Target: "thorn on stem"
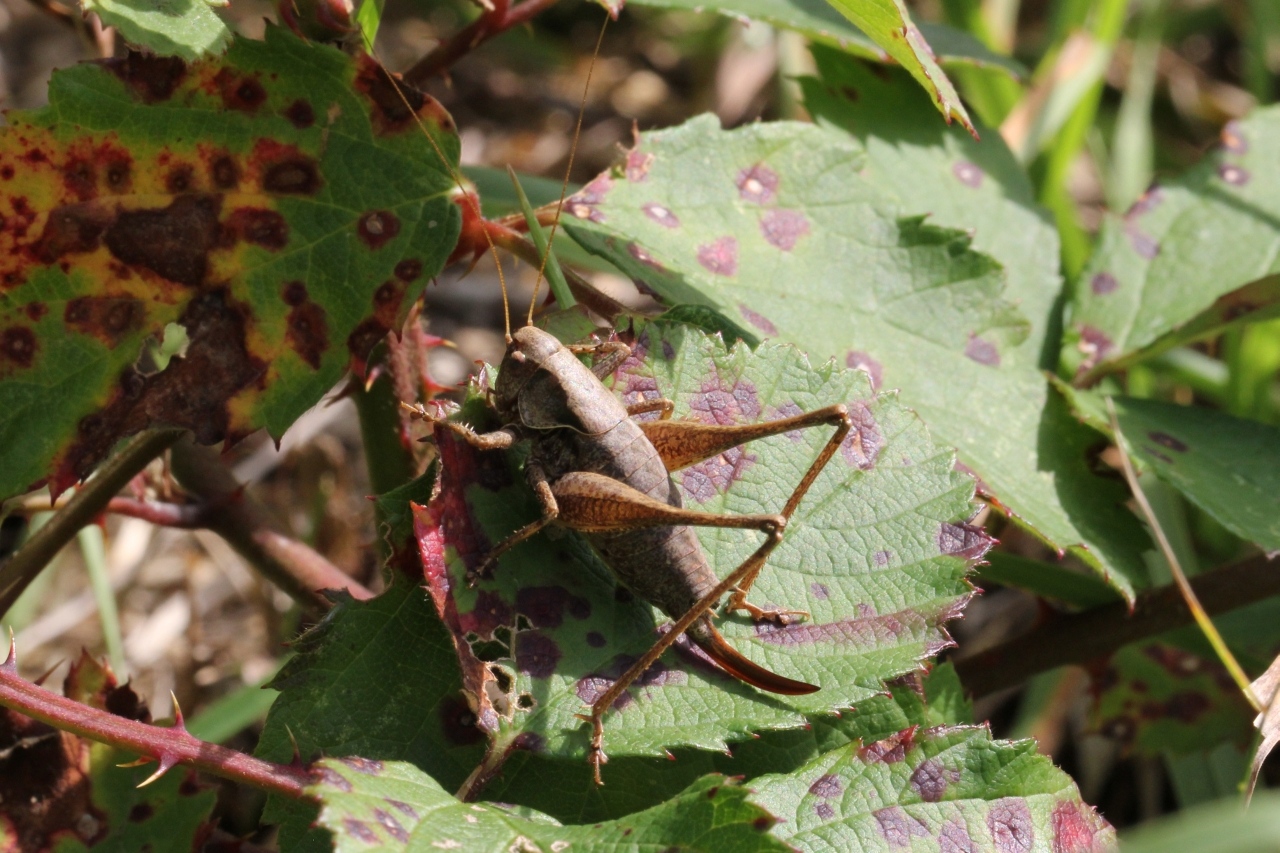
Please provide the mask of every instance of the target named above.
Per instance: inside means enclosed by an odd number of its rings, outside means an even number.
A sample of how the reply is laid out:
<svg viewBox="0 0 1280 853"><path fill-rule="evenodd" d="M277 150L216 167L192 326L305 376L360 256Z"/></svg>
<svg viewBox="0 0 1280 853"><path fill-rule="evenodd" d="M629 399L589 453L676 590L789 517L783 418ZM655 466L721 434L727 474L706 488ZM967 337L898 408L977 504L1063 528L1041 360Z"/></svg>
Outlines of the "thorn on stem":
<svg viewBox="0 0 1280 853"><path fill-rule="evenodd" d="M156 771L136 787L140 789L148 786L160 778L174 766L179 763L177 756L167 755L162 755L159 760L159 765Z"/></svg>
<svg viewBox="0 0 1280 853"><path fill-rule="evenodd" d="M187 734L184 716L175 693L171 689L170 693L174 708L174 724L172 728Z"/></svg>
<svg viewBox="0 0 1280 853"><path fill-rule="evenodd" d="M10 644L8 653L5 659L0 665L0 671L8 672L17 675L16 652L16 639L11 626L9 630L10 636Z"/></svg>

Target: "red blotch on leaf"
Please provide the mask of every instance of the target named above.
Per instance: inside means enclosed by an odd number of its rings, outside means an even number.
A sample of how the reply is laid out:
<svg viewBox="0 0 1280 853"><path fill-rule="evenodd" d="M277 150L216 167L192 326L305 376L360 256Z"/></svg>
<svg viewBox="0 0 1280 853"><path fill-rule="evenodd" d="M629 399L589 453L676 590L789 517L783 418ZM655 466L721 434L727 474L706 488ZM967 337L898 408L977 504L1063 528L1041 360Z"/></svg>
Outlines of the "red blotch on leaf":
<svg viewBox="0 0 1280 853"><path fill-rule="evenodd" d="M289 229L287 223L283 216L274 210L244 207L235 209L227 219L226 227L238 239L274 250L282 249L288 243Z"/></svg>
<svg viewBox="0 0 1280 853"><path fill-rule="evenodd" d="M1054 806L1051 817L1053 836L1053 853L1088 853L1094 849L1095 836L1099 827L1099 821L1088 811L1088 807L1065 799Z"/></svg>
<svg viewBox="0 0 1280 853"><path fill-rule="evenodd" d="M407 258L400 261L394 269L394 275L400 280L406 283L411 283L417 280L421 276L423 269L423 265L422 261L416 258Z"/></svg>
<svg viewBox="0 0 1280 853"><path fill-rule="evenodd" d="M210 167L210 172L215 187L222 190L232 190L238 186L240 179L240 170L234 159L228 154L223 153L214 158Z"/></svg>
<svg viewBox="0 0 1280 853"><path fill-rule="evenodd" d="M179 164L170 170L165 177L166 190L174 195L188 192L193 188L194 180L194 168L189 164Z"/></svg>
<svg viewBox="0 0 1280 853"><path fill-rule="evenodd" d="M147 104L169 99L186 75L187 67L183 61L175 57L163 57L131 51L123 57L106 60L101 63L131 88L137 97Z"/></svg>
<svg viewBox="0 0 1280 853"><path fill-rule="evenodd" d="M89 160L80 158L71 158L63 168L63 183L68 193L74 196L80 201L88 201L95 197L97 190L96 184L97 176L95 165Z"/></svg>
<svg viewBox="0 0 1280 853"><path fill-rule="evenodd" d="M286 329L286 338L292 350L314 369L319 369L323 356L329 345L326 312L321 306L314 302L306 301L291 309L287 318Z"/></svg>
<svg viewBox="0 0 1280 853"><path fill-rule="evenodd" d="M756 164L746 169L740 170L735 177L735 184L738 188L740 197L745 201L757 204L766 204L772 202L776 196L779 180L778 174L767 166L763 164Z"/></svg>
<svg viewBox="0 0 1280 853"><path fill-rule="evenodd" d="M224 68L214 77L214 82L217 86L225 108L242 112L253 113L264 103L267 97L266 91L255 75L239 76Z"/></svg>
<svg viewBox="0 0 1280 853"><path fill-rule="evenodd" d="M725 236L698 247L697 252L697 258L699 263L710 272L716 275L731 277L737 274L738 260L738 243L736 238L732 236Z"/></svg>
<svg viewBox="0 0 1280 853"><path fill-rule="evenodd" d="M355 89L366 97L371 103L371 116L375 131L380 134L398 133L407 130L417 130L417 117L429 126L433 125L447 132L453 132L454 126L452 119L438 102L397 78L393 78L381 65L371 58L362 54L357 59L357 73L354 83Z"/></svg>
<svg viewBox="0 0 1280 853"><path fill-rule="evenodd" d="M305 283L301 281L293 281L286 284L282 290L282 298L285 303L295 307L304 303L308 300L308 292Z"/></svg>
<svg viewBox="0 0 1280 853"><path fill-rule="evenodd" d="M825 774L816 779L808 788L809 793L823 799L833 799L842 796L844 787L838 776L831 774Z"/></svg>
<svg viewBox="0 0 1280 853"><path fill-rule="evenodd" d="M112 348L120 344L127 336L140 330L145 322L146 310L141 300L130 297L97 297L83 296L68 301L64 310L64 321L69 328L81 334L93 336Z"/></svg>
<svg viewBox="0 0 1280 853"><path fill-rule="evenodd" d="M925 759L913 772L909 781L910 786L924 802L938 802L942 800L949 785L959 780L959 772L945 768L935 759Z"/></svg>
<svg viewBox="0 0 1280 853"><path fill-rule="evenodd" d="M27 368L31 366L38 348L36 337L32 330L24 326L12 326L0 331L0 358L20 368Z"/></svg>
<svg viewBox="0 0 1280 853"><path fill-rule="evenodd" d="M603 203L613 186L613 179L606 173L602 173L566 200L565 208L569 213L577 218L599 223L606 221L604 213L597 208Z"/></svg>
<svg viewBox="0 0 1280 853"><path fill-rule="evenodd" d="M911 726L877 742L859 748L857 753L860 760L868 764L880 763L885 764L895 764L905 760L906 754L915 744L916 726Z"/></svg>
<svg viewBox="0 0 1280 853"><path fill-rule="evenodd" d="M43 232L32 247L32 252L37 260L45 264L53 263L67 254L90 252L97 248L101 238L111 222L112 212L95 203L83 203L59 207L49 213Z"/></svg>
<svg viewBox="0 0 1280 853"><path fill-rule="evenodd" d="M305 129L311 127L315 121L315 113L311 103L303 99L297 99L291 103L284 113L285 117L298 129Z"/></svg>
<svg viewBox="0 0 1280 853"><path fill-rule="evenodd" d="M859 351L849 351L846 355L845 360L846 366L851 369L858 369L868 373L873 391L877 390L881 387L883 379L883 367L880 362L867 353Z"/></svg>
<svg viewBox="0 0 1280 853"><path fill-rule="evenodd" d="M367 212L361 216L357 223L357 235L372 249L377 250L398 235L400 228L399 219L391 211L376 210Z"/></svg>

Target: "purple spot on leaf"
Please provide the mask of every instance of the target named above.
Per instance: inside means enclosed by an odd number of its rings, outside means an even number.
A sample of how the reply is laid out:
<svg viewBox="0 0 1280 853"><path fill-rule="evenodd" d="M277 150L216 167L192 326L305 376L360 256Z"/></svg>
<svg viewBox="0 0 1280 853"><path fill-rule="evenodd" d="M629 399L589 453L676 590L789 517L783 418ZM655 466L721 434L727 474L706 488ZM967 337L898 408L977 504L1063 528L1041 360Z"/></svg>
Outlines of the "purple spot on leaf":
<svg viewBox="0 0 1280 853"><path fill-rule="evenodd" d="M827 803L823 802L818 802L814 808L815 813L821 820L831 820L835 815L834 809Z"/></svg>
<svg viewBox="0 0 1280 853"><path fill-rule="evenodd" d="M380 840L376 833L364 822L351 818L345 818L342 822L343 829L346 834L355 838L369 845L377 844Z"/></svg>
<svg viewBox="0 0 1280 853"><path fill-rule="evenodd" d="M994 344L971 333L965 347L964 354L973 361L986 366L999 366L1001 360L998 350Z"/></svg>
<svg viewBox="0 0 1280 853"><path fill-rule="evenodd" d="M1023 800L1014 798L1003 798L993 803L986 816L986 823L995 847L999 853L1026 853L1034 847L1034 830L1030 813L1027 805Z"/></svg>
<svg viewBox="0 0 1280 853"><path fill-rule="evenodd" d="M971 162L965 161L960 161L953 165L952 171L955 177L963 184L972 188L977 188L981 186L984 174L980 168Z"/></svg>
<svg viewBox="0 0 1280 853"><path fill-rule="evenodd" d="M510 625L514 617L514 611L501 597L496 591L485 590L478 593L473 610L458 615L460 629L463 634L473 633L486 640L492 639L494 630L499 627Z"/></svg>
<svg viewBox="0 0 1280 853"><path fill-rule="evenodd" d="M1243 132L1243 125L1237 120L1232 120L1225 125L1221 132L1221 138L1224 148L1231 153L1242 155L1248 152L1249 148L1248 142Z"/></svg>
<svg viewBox="0 0 1280 853"><path fill-rule="evenodd" d="M312 771L318 782L334 789L345 793L353 790L351 783L343 776L330 768L324 767L318 767Z"/></svg>
<svg viewBox="0 0 1280 853"><path fill-rule="evenodd" d="M771 202L775 197L779 183L778 174L768 167L762 164L757 164L749 168L739 171L735 180L741 198L745 201L758 204L765 204Z"/></svg>
<svg viewBox="0 0 1280 853"><path fill-rule="evenodd" d="M1234 186L1242 186L1248 183L1250 179L1250 175L1247 170L1236 166L1223 164L1218 170L1218 174L1225 182Z"/></svg>
<svg viewBox="0 0 1280 853"><path fill-rule="evenodd" d="M859 748L857 753L860 760L867 764L895 764L905 760L906 754L914 745L914 738L917 727L912 726L877 742Z"/></svg>
<svg viewBox="0 0 1280 853"><path fill-rule="evenodd" d="M907 848L911 846L911 836L927 836L928 832L926 827L917 819L908 815L901 807L894 806L876 811L872 813L879 827L881 833L891 848Z"/></svg>
<svg viewBox="0 0 1280 853"><path fill-rule="evenodd" d="M524 631L517 634L515 640L515 654L517 670L536 678L546 678L553 674L561 656L559 646L549 637L537 631Z"/></svg>
<svg viewBox="0 0 1280 853"><path fill-rule="evenodd" d="M967 560L978 560L992 547L994 540L980 529L965 523L955 524L943 523L940 527L935 541L941 554L960 557Z"/></svg>
<svg viewBox="0 0 1280 853"><path fill-rule="evenodd" d="M873 561L875 566L879 567L883 567L888 565L892 556L892 552L888 550L879 550L873 556Z"/></svg>
<svg viewBox="0 0 1280 853"><path fill-rule="evenodd" d="M827 600L829 597L829 589L825 584L814 582L810 584L810 592L813 597L820 600Z"/></svg>
<svg viewBox="0 0 1280 853"><path fill-rule="evenodd" d="M743 304L739 303L738 308L743 317L751 324L768 335L774 336L778 334L778 330L772 322L762 315L752 310Z"/></svg>
<svg viewBox="0 0 1280 853"><path fill-rule="evenodd" d="M772 645L791 647L824 643L829 643L863 648L876 646L888 641L894 641L909 629L896 613L866 618L846 619L828 623L803 622L780 626L767 622L755 624L755 634L760 641ZM918 614L913 614L905 617L914 624L918 620Z"/></svg>
<svg viewBox="0 0 1280 853"><path fill-rule="evenodd" d="M1164 447L1179 452L1185 452L1189 449L1188 445L1179 439L1166 433L1157 431L1152 431L1147 434L1151 440Z"/></svg>
<svg viewBox="0 0 1280 853"><path fill-rule="evenodd" d="M849 405L849 411L853 424L853 428L840 446L841 454L847 463L862 470L868 470L873 468L884 445L884 439L870 410L863 402L856 402Z"/></svg>
<svg viewBox="0 0 1280 853"><path fill-rule="evenodd" d="M415 821L419 819L419 816L415 809L410 805L401 801L389 798L384 798L384 801L391 807L404 814Z"/></svg>
<svg viewBox="0 0 1280 853"><path fill-rule="evenodd" d="M666 361L670 361L674 359L675 355L675 351L671 343L663 339L661 348L662 354L662 358Z"/></svg>
<svg viewBox="0 0 1280 853"><path fill-rule="evenodd" d="M606 196L613 186L613 179L606 173L602 173L566 200L566 210L575 217L595 222L604 222L606 217L597 207L605 201Z"/></svg>
<svg viewBox="0 0 1280 853"><path fill-rule="evenodd" d="M959 775L957 771L944 769L935 759L926 759L915 769L910 778L909 786L926 802L938 802L942 800L947 788L950 783L958 781Z"/></svg>
<svg viewBox="0 0 1280 853"><path fill-rule="evenodd" d="M637 243L629 243L627 247L628 252L633 258L650 267L659 270L665 269L651 254ZM649 295L654 296L658 295L652 289L645 285L643 290L647 290Z"/></svg>
<svg viewBox="0 0 1280 853"><path fill-rule="evenodd" d="M1127 221L1132 221L1152 211L1162 203L1164 199L1163 191L1158 187L1152 187L1143 194L1138 200L1134 202L1124 216Z"/></svg>
<svg viewBox="0 0 1280 853"><path fill-rule="evenodd" d="M839 797L844 791L843 785L837 776L832 774L826 774L821 776L809 786L809 793L824 799L831 799Z"/></svg>
<svg viewBox="0 0 1280 853"><path fill-rule="evenodd" d="M799 211L780 209L770 209L764 213L760 220L760 229L765 241L783 251L793 251L800 238L809 234L810 226L807 217Z"/></svg>
<svg viewBox="0 0 1280 853"><path fill-rule="evenodd" d="M732 236L725 236L698 247L697 254L698 262L706 269L716 275L730 277L736 275L738 262L737 258L738 246L736 238Z"/></svg>
<svg viewBox="0 0 1280 853"><path fill-rule="evenodd" d="M612 685L639 659L629 655L619 655L613 659L603 673L594 673L579 680L575 686L575 692L585 704L592 704L607 692ZM680 686L688 683L688 675L680 670L673 670L658 660L631 684L630 689L665 686L670 685ZM633 701L629 692L625 692L612 703L612 709L621 710Z"/></svg>
<svg viewBox="0 0 1280 853"><path fill-rule="evenodd" d="M1108 272L1099 272L1092 277L1090 284L1092 293L1096 295L1106 295L1112 293L1118 288L1119 284L1115 276Z"/></svg>
<svg viewBox="0 0 1280 853"><path fill-rule="evenodd" d="M390 814L384 810L375 808L373 811L373 815L378 824L383 827L392 838L402 843L407 843L410 838L409 834L399 822Z"/></svg>
<svg viewBox="0 0 1280 853"><path fill-rule="evenodd" d="M674 229L680 227L680 222L678 218L671 210L655 202L651 202L643 205L642 210L650 219L665 227Z"/></svg>
<svg viewBox="0 0 1280 853"><path fill-rule="evenodd" d="M635 182L641 182L647 179L648 172L655 158L652 153L645 153L635 148L627 152L625 164L625 174L628 181Z"/></svg>
<svg viewBox="0 0 1280 853"><path fill-rule="evenodd" d="M1086 357L1077 370L1076 376L1082 375L1102 361L1113 350L1113 344L1110 338L1100 330L1094 327L1086 325L1080 328L1077 348Z"/></svg>
<svg viewBox="0 0 1280 853"><path fill-rule="evenodd" d="M358 756L348 756L337 759L352 769L365 775L377 775L383 771L384 767L383 763L377 760L369 759Z"/></svg>
<svg viewBox="0 0 1280 853"><path fill-rule="evenodd" d="M564 611L568 605L570 596L568 590L562 587L544 586L542 587L524 587L518 591L516 601L516 611L527 617L534 627L543 628L557 628L562 624Z"/></svg>
<svg viewBox="0 0 1280 853"><path fill-rule="evenodd" d="M1134 252L1146 260L1152 260L1159 254L1160 246L1156 240L1144 232L1133 223L1125 222L1124 231Z"/></svg>
<svg viewBox="0 0 1280 853"><path fill-rule="evenodd" d="M963 821L956 819L944 824L939 834L939 853L975 853L976 848Z"/></svg>
<svg viewBox="0 0 1280 853"><path fill-rule="evenodd" d="M738 378L730 384L719 372L715 372L701 384L700 391L692 396L689 404L691 412L698 420L708 424L727 425L752 421L760 416L761 409L756 388L751 382Z"/></svg>
<svg viewBox="0 0 1280 853"><path fill-rule="evenodd" d="M746 453L742 448L736 447L686 469L681 474L681 485L685 494L697 503L704 503L727 491L757 459L755 455Z"/></svg>
<svg viewBox="0 0 1280 853"><path fill-rule="evenodd" d="M864 371L869 375L873 391L877 391L881 387L883 378L883 367L880 362L865 352L857 351L849 351L846 355L845 361L847 367Z"/></svg>

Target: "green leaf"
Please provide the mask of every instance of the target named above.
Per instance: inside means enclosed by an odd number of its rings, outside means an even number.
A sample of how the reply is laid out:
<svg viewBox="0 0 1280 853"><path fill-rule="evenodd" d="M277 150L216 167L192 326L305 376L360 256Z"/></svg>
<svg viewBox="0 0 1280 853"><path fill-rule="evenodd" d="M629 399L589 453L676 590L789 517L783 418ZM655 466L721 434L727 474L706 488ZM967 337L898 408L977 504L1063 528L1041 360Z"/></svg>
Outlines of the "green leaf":
<svg viewBox="0 0 1280 853"><path fill-rule="evenodd" d="M231 29L215 12L207 0L83 0L84 9L97 14L105 25L116 27L125 40L161 56L175 56L191 61L207 54L216 54L225 51L234 36Z"/></svg>
<svg viewBox="0 0 1280 853"><path fill-rule="evenodd" d="M1213 333L1231 323L1255 321L1280 314L1280 192L1280 169L1271 155L1271 142L1280 132L1280 107L1256 110L1247 120L1230 122L1223 130L1221 147L1181 178L1153 188L1123 216L1108 216L1099 235L1098 248L1076 286L1069 307L1062 365L1082 384L1178 344Z"/></svg>
<svg viewBox="0 0 1280 853"><path fill-rule="evenodd" d="M812 716L806 729L765 732L724 752L675 749L669 758L615 756L608 766L609 784L596 787L587 764L579 759L559 759L518 750L484 793L489 799L536 808L566 822L582 823L617 818L657 804L710 771L749 780L767 773L790 773L827 751L858 742L874 743L913 726L931 727L971 722L971 709L952 665L943 663L924 676L914 673L894 681L888 691L858 703L855 710L837 717Z"/></svg>
<svg viewBox="0 0 1280 853"><path fill-rule="evenodd" d="M461 216L449 197L454 183L421 128L429 129L452 161L459 148L451 121L434 100L409 93L419 113L409 111L380 66L269 28L265 43L239 39L224 58L188 63L138 54L58 72L52 79L48 109L12 114L0 135L0 218L0 406L0 497L21 492L50 478L56 492L86 475L119 439L155 422L191 428L204 443L234 440L262 426L277 436L329 389L354 360L357 367L441 268L456 242ZM191 343L164 371L149 373L135 366L144 343L171 323L184 325Z"/></svg>
<svg viewBox="0 0 1280 853"><path fill-rule="evenodd" d="M320 823L333 833L338 853L372 850L395 851L481 850L546 851L589 849L700 851L704 853L784 853L790 848L767 833L776 821L767 811L748 802L748 791L726 777L707 776L664 804L622 819L592 826L562 826L543 814L495 804L463 804L411 764L351 760L325 760L320 763L320 781L307 790L321 801Z"/></svg>
<svg viewBox="0 0 1280 853"><path fill-rule="evenodd" d="M716 13L738 20L745 18L763 22L775 27L799 32L815 43L839 49L851 54L883 62L892 62L892 54L860 29L825 0L723 0L714 4L695 0L634 0L633 5ZM917 27L940 64L947 67L964 66L996 69L1014 79L1025 77L1028 69L1015 59L995 52L965 31L941 24L921 23Z"/></svg>
<svg viewBox="0 0 1280 853"><path fill-rule="evenodd" d="M635 340L635 353L617 374L615 389L628 403L661 395L675 402L675 417L720 423L746 423L848 401L857 430L819 476L750 594L757 604L806 610L810 620L774 630L760 629L744 618L725 619L720 628L737 650L776 672L821 686L815 694L788 697L765 694L728 676L683 640L660 660L605 719L605 748L610 755L656 756L677 745L716 750L755 731L803 727L806 715L834 712L877 695L884 679L901 675L950 642L941 624L958 614L970 592L963 577L991 540L962 522L971 514L972 481L953 470L951 454L931 444L921 424L890 395L874 395L865 374L828 365L814 369L792 346L762 345L755 353L740 345L727 353L718 342L683 327L649 326ZM515 466L518 460L480 453L442 428L436 431L443 465L439 496L422 516L420 538L432 594L458 641L463 671L484 673L483 688L472 691L496 754L514 744L547 756L585 757L588 732L577 715L655 641L666 617L617 588L613 576L578 535L538 535L503 555L492 579L468 589L464 572L507 535L540 515L535 500ZM689 506L715 513L777 512L830 435L826 427L751 443L673 475ZM723 578L760 544L755 531L704 529L697 531L712 571Z"/></svg>
<svg viewBox="0 0 1280 853"><path fill-rule="evenodd" d="M1004 268L1004 300L1016 303L1031 325L1026 340L1008 352L1011 360L1030 367L1050 367L1057 357L1058 303L1061 287L1058 235L1048 214L1036 202L1032 183L997 131L979 126L980 140L954 127L939 126L931 103L901 70L874 68L829 48L814 49L819 77L801 79L805 105L816 121L844 129L865 147L866 166L859 176L895 202L899 211L927 215L931 224L962 230L971 236L973 249L993 257ZM1052 341L1052 351L1044 353L1046 340Z"/></svg>
<svg viewBox="0 0 1280 853"><path fill-rule="evenodd" d="M270 685L281 692L270 712L256 754L266 759L286 763L292 760L295 739L301 755L355 756L412 762L452 789L457 787L482 756L474 716L462 698L455 651L420 584L396 572L392 585L377 598L362 603L344 599L321 623L293 643L294 656ZM277 798L271 800L265 820L283 823L280 837L289 850L327 850L323 831L308 831L315 814L313 805Z"/></svg>
<svg viewBox="0 0 1280 853"><path fill-rule="evenodd" d="M1280 795L1273 791L1258 791L1247 809L1243 809L1237 798L1229 798L1195 809L1190 809L1147 823L1123 834L1123 850L1127 853L1165 853L1172 850L1201 850L1216 853L1270 853L1274 851L1276 838L1280 836Z"/></svg>
<svg viewBox="0 0 1280 853"><path fill-rule="evenodd" d="M1117 420L1131 450L1149 468L1233 533L1267 551L1280 551L1280 514L1276 510L1280 486L1280 428L1236 418L1218 410L1130 398L1115 398Z"/></svg>
<svg viewBox="0 0 1280 853"><path fill-rule="evenodd" d="M980 489L1060 550L1080 547L1080 555L1127 597L1147 581L1141 554L1149 542L1137 519L1121 507L1127 495L1119 483L1093 475L1089 454L1101 437L1078 423L1037 370L1019 364L1028 323L1003 296L1003 270L989 257L970 250L966 235L906 216L878 185L888 178L864 179L867 160L858 146L838 130L782 122L720 132L713 117L701 117L673 130L646 135L628 156L629 169L601 175L574 197L566 227L584 247L602 254L671 304L702 304L749 325L762 335L795 342L816 359L829 358L868 370L877 386L900 389L903 402L917 410L938 438L958 448L962 462L980 477ZM885 162L893 151L886 145L873 162Z"/></svg>
<svg viewBox="0 0 1280 853"><path fill-rule="evenodd" d="M1228 741L1243 749L1252 741L1254 712L1217 659L1193 654L1163 642L1129 645L1116 652L1094 676L1094 692L1089 727L1147 756L1167 753L1187 753Z"/></svg>
<svg viewBox="0 0 1280 853"><path fill-rule="evenodd" d="M752 799L781 818L772 833L800 851L848 850L861 852L898 850L1047 851L1078 853L1108 850L1114 842L1113 829L1084 802L1069 777L1035 752L1035 741L994 742L985 726L905 730L879 742L842 748L822 755L797 772L755 779Z"/></svg>

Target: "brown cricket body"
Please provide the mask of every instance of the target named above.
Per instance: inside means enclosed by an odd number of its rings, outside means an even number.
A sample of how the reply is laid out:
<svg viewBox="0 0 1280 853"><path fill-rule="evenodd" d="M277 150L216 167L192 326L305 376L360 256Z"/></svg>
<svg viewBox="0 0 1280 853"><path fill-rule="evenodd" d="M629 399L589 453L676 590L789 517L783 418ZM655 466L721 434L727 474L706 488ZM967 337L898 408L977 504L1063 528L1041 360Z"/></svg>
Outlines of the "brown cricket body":
<svg viewBox="0 0 1280 853"><path fill-rule="evenodd" d="M626 484L645 495L675 508L683 508L682 498L661 456L619 399L574 354L551 335L531 326L516 331L499 372L493 401L500 416L531 442L528 471L545 476L564 513L566 502L590 502L574 523L625 587L675 620L691 610L718 584L692 527L688 525L645 526L617 532L592 531L588 514L596 512L612 517L613 502L607 493L563 495L555 488L565 475L587 471ZM685 633L719 666L738 679L770 692L793 695L815 692L819 687L778 675L750 661L730 646L714 626L710 612L704 613Z"/></svg>

